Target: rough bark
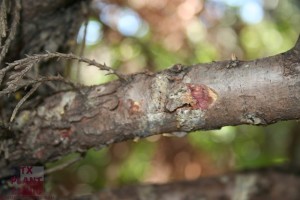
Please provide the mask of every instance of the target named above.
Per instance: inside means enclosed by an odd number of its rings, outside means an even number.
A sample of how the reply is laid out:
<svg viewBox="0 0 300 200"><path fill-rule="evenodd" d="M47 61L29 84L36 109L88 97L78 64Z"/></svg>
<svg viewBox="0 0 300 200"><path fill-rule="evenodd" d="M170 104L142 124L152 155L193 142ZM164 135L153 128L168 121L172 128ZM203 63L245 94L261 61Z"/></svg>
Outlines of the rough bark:
<svg viewBox="0 0 300 200"><path fill-rule="evenodd" d="M0 0L1 7L0 14L0 30L4 33L0 38L0 68L4 68L6 64L23 58L27 55L31 55L48 51L70 52L75 50L76 44L76 36L80 26L86 17L84 15L83 3L88 3L91 1L77 0L47 0L43 1L27 0ZM38 75L55 75L59 74L63 75L66 70L66 65L62 65L61 62L40 62L39 66L35 65L34 70L29 71L25 76L33 78ZM11 94L10 96L0 97L0 132L3 132L1 125L6 123L14 108L19 101ZM52 93L52 89L44 84L38 90L38 96L42 98ZM3 90L4 86L2 82L2 72L0 72L0 90ZM25 95L24 88L18 91ZM6 24L6 26L1 26L1 23ZM8 76L4 77L5 82ZM2 5L6 5L4 10Z"/></svg>
<svg viewBox="0 0 300 200"><path fill-rule="evenodd" d="M29 0L22 0L21 3L19 24L18 28L18 32L13 44L10 47L7 57L3 63L10 62L23 57L25 54L29 55L46 51L55 51L66 52L76 45L75 37L84 18L83 11L80 2L83 0L45 0L41 1ZM16 2L11 0L12 4ZM62 69L55 69L60 71Z"/></svg>
<svg viewBox="0 0 300 200"><path fill-rule="evenodd" d="M0 0L1 9L0 14L1 22L0 27L1 31L0 40L0 68L4 68L6 63L15 61L29 55L47 51L56 51L65 52L74 51L76 44L76 35L81 24L85 18L83 3L88 3L91 1L77 0L46 0L42 1L28 0ZM7 165L2 163L8 155L5 149L9 141L5 140L8 138L15 139L15 137L5 128L10 115L18 102L14 95L0 95L0 149L1 165L0 163L1 172L5 171ZM52 62L40 63L40 66L29 72L29 77L35 77L35 73L51 75L63 74L65 68L56 61ZM50 94L49 86L42 85L36 93L42 98ZM1 70L0 75L0 91L2 91L7 80L7 75L6 77ZM26 94L23 89L18 91L22 94ZM18 145L20 141L13 144Z"/></svg>
<svg viewBox="0 0 300 200"><path fill-rule="evenodd" d="M83 87L73 91L61 92L48 98L34 110L25 110L18 115L12 128L14 132L8 140L6 148L7 156L1 159L1 167L26 164L43 163L56 159L71 152L84 152L92 147L101 148L113 143L130 139L147 137L156 134L174 132L185 132L202 129L213 129L228 125L250 124L259 125L266 125L281 120L300 119L300 50L298 41L294 48L284 53L274 56L251 61L240 61L236 60L197 64L189 67L178 64L167 70L154 74L142 73L128 76L126 81L114 81L107 84L90 87Z"/></svg>

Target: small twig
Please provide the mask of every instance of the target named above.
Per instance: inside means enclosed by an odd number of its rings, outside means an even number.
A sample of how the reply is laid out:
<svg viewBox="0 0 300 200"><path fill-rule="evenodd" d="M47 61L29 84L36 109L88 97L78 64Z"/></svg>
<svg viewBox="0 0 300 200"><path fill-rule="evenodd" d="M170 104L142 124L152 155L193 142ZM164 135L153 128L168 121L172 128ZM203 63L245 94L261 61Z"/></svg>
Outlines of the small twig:
<svg viewBox="0 0 300 200"><path fill-rule="evenodd" d="M75 90L78 90L79 86L82 86L79 84L77 84L59 75L58 76L54 76L42 77L42 76L34 81L39 82L44 82L55 81L59 81L69 85Z"/></svg>
<svg viewBox="0 0 300 200"><path fill-rule="evenodd" d="M13 121L17 113L20 108L24 103L37 89L41 84L42 83L36 83L27 94L23 97L22 98L15 107L11 116L10 121L11 122Z"/></svg>
<svg viewBox="0 0 300 200"><path fill-rule="evenodd" d="M31 84L27 84L29 83L23 79L22 79L28 71L32 68L34 64L29 64L31 65L27 65L24 69L19 72L17 72L13 74L9 77L9 79L6 84L8 86L0 91L0 96L4 94L7 94L15 92L19 89L23 87L25 87ZM4 71L0 71L0 81L4 76L6 72ZM20 81L23 80L23 82ZM3 69L4 70L7 68ZM2 77L1 76L2 75L3 75Z"/></svg>
<svg viewBox="0 0 300 200"><path fill-rule="evenodd" d="M10 45L10 44L14 38L16 34L17 30L17 26L20 20L20 15L21 5L20 0L15 0L15 4L13 14L14 15L13 20L11 27L10 33L9 34L5 42L5 43L2 48L0 55L0 64L1 64L7 52ZM1 83L1 73L0 75L0 85Z"/></svg>
<svg viewBox="0 0 300 200"><path fill-rule="evenodd" d="M86 58L80 57L73 54L69 54L55 53L49 53L52 54L57 54L58 57L61 57L67 59L74 59L80 61L78 62L83 62L93 66L95 66L101 70L103 70L107 71L111 74L115 74L116 75L122 80L126 80L125 76L117 72L113 69L109 67L104 63L105 64L101 64L95 61L96 60L91 60Z"/></svg>
<svg viewBox="0 0 300 200"><path fill-rule="evenodd" d="M1 38L2 38L6 37L7 25L7 12L6 1L4 0L1 2L0 13L0 37L1 35L0 40L0 47L1 45Z"/></svg>
<svg viewBox="0 0 300 200"><path fill-rule="evenodd" d="M30 85L33 85L33 88L23 97L22 98L15 107L13 111L10 120L10 124L14 120L16 115L20 108L25 102L37 89L43 82L52 81L61 81L67 84L71 85L72 88L77 90L79 88L72 82L67 80L61 76L51 76L49 77L39 77L38 79L30 80L29 80L24 84L22 86L18 85L20 87L15 87L15 90L17 90L16 88L26 87ZM0 91L0 96L1 94L2 93L8 93L12 91L7 91L3 90L5 91ZM84 96L81 92L79 89L79 93Z"/></svg>
<svg viewBox="0 0 300 200"><path fill-rule="evenodd" d="M0 91L0 96L7 94L9 94L15 92L21 88L27 87L31 85L33 85L37 83L42 83L50 81L59 81L65 83L69 85L74 89L78 90L78 85L68 80L63 77L58 75L59 76L47 76L49 77L40 76L39 78L30 80L25 80L17 85L13 85L13 84L10 85L6 88Z"/></svg>
<svg viewBox="0 0 300 200"><path fill-rule="evenodd" d="M12 69L19 70L8 77L8 80L6 84L8 86L0 91L0 96L5 94L9 94L15 92L21 88L26 87L30 85L34 85L32 89L20 100L14 109L9 122L13 121L17 113L20 108L24 103L33 93L40 86L42 82L53 81L61 81L70 85L77 90L78 88L74 83L67 80L60 76L40 77L32 80L24 79L25 74L37 63L44 59L56 58L73 59L77 60L80 62L84 62L97 67L102 70L105 70L109 72L117 75L124 80L123 76L114 71L112 68L108 67L104 64L103 65L98 63L94 60L92 60L74 55L73 54L53 53L48 52L45 54L41 54L30 56L26 56L28 57L12 62L14 63L9 63L7 67L1 70L0 71L0 85L4 77L7 72ZM79 93L84 96L80 91L79 89Z"/></svg>
<svg viewBox="0 0 300 200"><path fill-rule="evenodd" d="M44 175L47 175L54 172L64 169L69 166L70 166L76 162L82 159L82 157L80 156L75 158L74 158L65 162L65 163L59 165L46 170L44 173Z"/></svg>
<svg viewBox="0 0 300 200"><path fill-rule="evenodd" d="M79 62L83 62L88 64L91 65L95 66L101 70L107 71L118 76L120 79L125 80L126 80L125 76L117 72L113 69L107 66L105 65L107 64L101 64L95 61L96 60L91 60L86 58L80 57L70 53L71 54L66 54L57 52L51 53L52 52L47 52L44 54L38 54L30 56L26 56L28 57L12 62L14 63L9 63L7 67L1 70L0 72L1 74L1 71L5 72L12 68L18 69L30 64L31 63L39 62L42 60L46 59L50 59L55 58L60 59L60 58L72 60L78 60Z"/></svg>
<svg viewBox="0 0 300 200"><path fill-rule="evenodd" d="M80 46L79 56L82 57L83 55L84 50L86 45L86 41L87 29L89 21L89 12L88 8L89 9L86 3L87 2L82 1L81 3L83 15L85 16L84 29L83 38L82 42ZM79 63L81 62L78 62L77 69L77 81L80 82L80 68L81 70Z"/></svg>
<svg viewBox="0 0 300 200"><path fill-rule="evenodd" d="M7 67L4 68L0 70L0 84L1 84L3 80L5 75L9 70L13 69L18 70L22 70L19 72L17 72L13 74L9 77L9 82L6 83L7 87L1 91L0 92L0 96L4 94L6 94L14 92L23 87L36 83L36 81L29 81L21 79L32 67L35 64L45 59L51 59L55 58L60 59L60 58L72 60L78 60L79 62L83 62L97 67L101 70L109 71L107 72L110 74L114 74L118 76L121 80L127 81L126 76L121 74L120 74L105 64L101 64L93 60L77 56L73 54L69 54L59 53L58 52L52 53L48 52L44 54L38 54L30 56L26 56L28 57L13 62L8 64ZM49 79L45 78L41 81L49 81ZM41 80L39 78L38 82L40 82ZM61 80L61 78L58 79ZM20 81L23 80L23 82Z"/></svg>
<svg viewBox="0 0 300 200"><path fill-rule="evenodd" d="M85 16L84 29L84 33L82 43L80 47L79 57L80 55L82 58L84 50L86 43L87 27L88 27L89 19L89 9L86 2L84 1L81 2L81 3L84 16Z"/></svg>

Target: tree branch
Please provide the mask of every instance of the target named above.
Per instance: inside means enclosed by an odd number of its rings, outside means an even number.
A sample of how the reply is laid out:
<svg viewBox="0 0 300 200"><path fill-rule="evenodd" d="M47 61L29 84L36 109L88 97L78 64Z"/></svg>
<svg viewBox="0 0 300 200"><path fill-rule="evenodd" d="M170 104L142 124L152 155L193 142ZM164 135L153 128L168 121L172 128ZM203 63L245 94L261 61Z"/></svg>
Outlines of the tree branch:
<svg viewBox="0 0 300 200"><path fill-rule="evenodd" d="M107 84L81 88L77 91L62 92L45 99L43 103L34 110L25 110L16 117L11 130L15 133L10 136L6 151L9 155L6 161L2 156L0 160L0 167L26 164L43 163L56 159L71 152L84 152L91 147L102 148L113 143L130 139L147 137L156 134L171 132L187 132L202 129L215 129L223 126L244 124L265 125L281 120L300 119L300 53L297 49L298 45L290 51L271 57L250 61L240 61L234 60L199 64L188 67L178 64L167 70L154 74L143 73L132 75L127 83L117 80ZM229 68L225 66L235 66Z"/></svg>
<svg viewBox="0 0 300 200"><path fill-rule="evenodd" d="M186 182L181 182L157 185L150 185L128 186L117 189L107 189L101 192L90 195L86 195L74 198L72 198L78 200L97 199L101 200L112 199L116 200L131 199L158 199L162 200L169 199L175 199L179 200L190 199L230 199L235 200L258 199L266 199L279 200L283 199L288 200L294 200L299 198L300 194L299 190L295 189L300 187L300 178L292 174L289 174L272 170L262 170L260 171L252 172L234 173L216 177L203 177L198 180ZM283 179L286 184L281 184Z"/></svg>

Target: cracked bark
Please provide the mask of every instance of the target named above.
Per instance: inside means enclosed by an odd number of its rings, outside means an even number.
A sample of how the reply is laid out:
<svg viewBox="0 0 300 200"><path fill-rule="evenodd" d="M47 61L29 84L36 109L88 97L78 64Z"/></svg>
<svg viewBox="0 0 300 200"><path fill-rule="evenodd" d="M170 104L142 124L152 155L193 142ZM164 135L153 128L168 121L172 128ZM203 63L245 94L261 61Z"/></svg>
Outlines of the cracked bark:
<svg viewBox="0 0 300 200"><path fill-rule="evenodd" d="M48 51L55 51L66 52L73 51L76 44L75 37L84 18L83 10L81 4L85 2L88 4L91 1L78 0L74 1L70 0L51 0L37 1L33 0L11 1L5 1L10 3L10 12L8 12L6 17L7 17L7 27L0 31L7 31L6 35L13 30L14 23L17 25L16 30L16 34L13 38L3 37L1 39L1 50L6 40L12 40L9 44L7 53L3 57L3 62L0 62L0 68L4 68L6 64L4 63L12 62L24 57L27 54L33 54ZM17 103L17 100L10 96L0 97L0 160L1 176L5 171L8 160L5 161L6 157L9 156L7 146L11 141L16 139L14 133L8 133L6 129L3 126L5 119L9 119L9 117ZM64 70L63 66L54 62L47 62L40 65L39 69L39 73L48 75L55 74L63 74ZM39 88L38 95L42 98L52 92L48 87L43 86ZM15 17L14 16L13 10L18 10L20 19L13 21ZM21 3L21 9L14 9L17 1ZM21 141L15 141L11 144L18 145ZM33 78L36 72L31 71ZM0 85L0 90L3 90L3 85ZM6 0L0 0L1 3ZM11 140L5 140L9 138Z"/></svg>
<svg viewBox="0 0 300 200"><path fill-rule="evenodd" d="M66 52L71 50L69 49L74 49L76 42L74 39L83 20L83 15L80 3L83 0L78 0L74 1L70 0L46 0L42 1L28 0L22 0L21 19L20 25L18 29L18 36L11 46L6 59L3 63L7 62L11 62L24 56L46 51L55 51ZM54 69L56 70L61 71L62 67Z"/></svg>
<svg viewBox="0 0 300 200"><path fill-rule="evenodd" d="M14 21L16 17L13 11L8 12L7 17L7 21L8 25L7 30L7 35L14 30L14 24L16 24L16 34L11 38L0 38L2 43L6 42L6 40L12 40L9 44L7 54L3 55L3 60L0 58L0 68L4 68L6 64L20 59L25 57L25 55L30 55L48 51L54 52L58 51L62 53L74 51L76 46L76 35L84 18L82 3L88 3L91 1L79 0L72 1L70 0L47 0L43 1L27 0L0 0L0 2L10 2L12 10L18 10L18 20ZM68 69L67 65L60 62L55 62L54 61L41 63L28 73L27 75L33 78L38 75L55 75L59 74L63 75ZM6 105L0 108L1 113L0 118L1 124L9 117L17 103L16 99L12 97L0 97L0 105ZM38 88L38 96L42 98L54 92L53 89L44 85ZM21 8L15 9L15 7L18 1ZM3 83L0 87L0 90L3 89ZM20 90L21 94L24 91Z"/></svg>
<svg viewBox="0 0 300 200"><path fill-rule="evenodd" d="M259 125L266 125L281 120L300 119L300 41L298 41L294 48L284 53L270 57L249 61L239 61L237 67L227 68L231 61L214 62L205 64L197 64L189 67L178 64L169 69L153 74L142 73L129 76L128 82L116 81L91 87L83 87L75 91L62 92L47 98L36 109L23 111L18 115L12 128L14 133L8 141L6 147L9 157L0 159L0 166L29 165L51 161L72 152L84 152L90 148L102 148L110 144L135 138L142 138L156 134L174 132L186 132L196 130L216 129L228 125L250 124Z"/></svg>

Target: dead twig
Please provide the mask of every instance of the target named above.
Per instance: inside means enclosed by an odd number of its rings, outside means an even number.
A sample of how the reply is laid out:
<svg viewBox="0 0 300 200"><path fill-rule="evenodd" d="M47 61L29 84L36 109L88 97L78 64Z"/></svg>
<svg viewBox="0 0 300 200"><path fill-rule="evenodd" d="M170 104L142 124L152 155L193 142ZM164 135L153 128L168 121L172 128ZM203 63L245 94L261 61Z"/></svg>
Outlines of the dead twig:
<svg viewBox="0 0 300 200"><path fill-rule="evenodd" d="M73 54L67 54L55 52L55 53L46 52L45 54L38 54L30 56L26 56L28 57L13 62L8 64L7 67L4 68L0 70L0 84L1 84L7 72L13 69L16 70L22 70L14 73L9 77L9 81L6 83L7 87L1 91L0 90L0 95L11 93L12 93L25 86L26 86L33 83L24 80L23 77L34 65L35 64L41 62L42 60L51 59L55 58L60 59L78 60L79 62L83 62L97 67L101 70L109 71L108 72L108 74L114 74L118 76L121 80L125 80L126 82L126 77L123 75L117 72L113 69L109 67L105 64L101 64L93 60L77 56Z"/></svg>
<svg viewBox="0 0 300 200"><path fill-rule="evenodd" d="M13 121L17 113L20 108L24 103L37 89L41 84L42 83L36 83L26 95L22 97L22 98L15 107L12 114L10 120L10 124Z"/></svg>
<svg viewBox="0 0 300 200"><path fill-rule="evenodd" d="M118 76L121 80L125 80L126 82L126 77L123 75L117 72L113 69L109 67L105 64L101 64L95 61L96 60L91 60L86 58L77 56L71 53L67 54L57 52L51 53L52 52L47 52L44 54L38 54L30 56L26 56L28 57L13 62L8 64L7 67L4 68L0 70L0 85L3 80L4 77L7 72L8 71L12 69L19 70L17 69L27 68L29 71L28 66L35 64L43 60L47 59L51 59L55 58L60 59L78 60L79 62L83 62L89 64L87 65L91 65L95 66L101 70L108 71L109 74L114 74ZM16 76L18 75L13 75Z"/></svg>
<svg viewBox="0 0 300 200"><path fill-rule="evenodd" d="M101 70L108 71L110 75L111 74L114 74L119 77L119 79L127 81L124 75L117 72L113 69L112 68L107 66L104 62L104 64L101 64L93 60L86 58L77 56L73 54L65 54L56 52L54 53L47 52L50 57L64 58L65 59L78 60L80 62L87 63L89 65L95 66Z"/></svg>
<svg viewBox="0 0 300 200"><path fill-rule="evenodd" d="M83 55L86 44L86 41L87 29L89 21L89 7L88 7L86 2L84 1L81 2L82 11L85 17L84 26L83 40L82 41L80 46L79 55L81 58ZM76 76L77 77L77 81L80 82L80 68L81 70L79 63L80 63L78 60Z"/></svg>
<svg viewBox="0 0 300 200"><path fill-rule="evenodd" d="M17 26L20 20L20 15L21 5L20 0L14 0L15 4L13 12L13 19L9 34L5 41L5 43L2 47L2 49L0 53L0 64L1 64L9 48L10 44L14 38L16 34L17 30ZM2 8L0 12L3 14L0 15L5 15L5 13L3 13L2 12ZM4 27L4 24L3 24L5 20L3 18L2 23ZM1 74L0 72L0 85L1 83ZM2 30L5 31L5 30L6 29ZM2 33L1 33L2 35L4 34ZM3 2L5 2L4 0Z"/></svg>
<svg viewBox="0 0 300 200"><path fill-rule="evenodd" d="M46 170L44 174L45 175L47 175L53 173L57 171L59 171L66 168L67 167L68 167L82 159L81 155L80 157L79 155L78 157L71 159L67 161L66 162L59 165Z"/></svg>

